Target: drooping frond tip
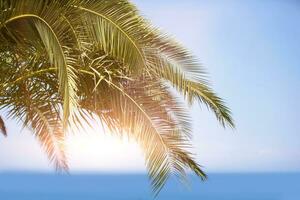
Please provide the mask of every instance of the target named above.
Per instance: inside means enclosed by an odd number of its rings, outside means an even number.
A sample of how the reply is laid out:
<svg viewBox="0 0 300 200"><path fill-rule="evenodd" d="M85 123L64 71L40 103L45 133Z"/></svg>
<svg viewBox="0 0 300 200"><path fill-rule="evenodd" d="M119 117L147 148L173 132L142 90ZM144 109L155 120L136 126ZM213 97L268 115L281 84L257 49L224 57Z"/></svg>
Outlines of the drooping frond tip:
<svg viewBox="0 0 300 200"><path fill-rule="evenodd" d="M0 115L0 127L1 133L5 136L7 136L7 132L6 127L4 121Z"/></svg>

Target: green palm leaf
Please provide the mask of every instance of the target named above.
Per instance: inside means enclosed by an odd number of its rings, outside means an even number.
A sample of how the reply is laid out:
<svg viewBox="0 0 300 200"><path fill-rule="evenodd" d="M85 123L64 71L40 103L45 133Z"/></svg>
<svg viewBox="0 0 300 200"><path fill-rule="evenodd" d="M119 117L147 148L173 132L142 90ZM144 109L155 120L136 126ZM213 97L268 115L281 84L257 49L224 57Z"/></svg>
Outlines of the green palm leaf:
<svg viewBox="0 0 300 200"><path fill-rule="evenodd" d="M140 28L142 24L140 19L136 13L134 6L126 1L115 1L117 0L107 1L103 0L97 1L92 1L82 0L74 4L74 8L82 14L82 20L84 24L83 29L85 29L88 37L83 38L83 42L92 44L95 48L103 50L107 54L117 59L127 65L127 68L133 72L141 71L145 66L144 54L143 51L142 46L139 42L140 35L137 28Z"/></svg>
<svg viewBox="0 0 300 200"><path fill-rule="evenodd" d="M215 94L210 87L207 82L206 73L201 68L199 64L193 62L193 56L189 56L184 52L180 54L185 55L181 61L175 56L171 58L162 55L157 51L152 49L148 49L147 58L149 62L149 70L153 75L161 78L171 83L171 85L179 91L188 101L191 104L197 101L204 103L214 112L217 118L223 126L229 125L230 127L234 127L234 123L229 109L225 105L224 101Z"/></svg>
<svg viewBox="0 0 300 200"><path fill-rule="evenodd" d="M30 41L35 41L39 36L48 54L50 64L58 70L58 74L60 86L60 90L63 96L64 102L63 104L64 112L63 124L66 129L68 120L71 110L78 105L76 105L76 84L75 80L76 78L74 65L76 64L74 53L69 51L75 51L71 48L75 45L70 40L67 33L70 32L68 24L64 23L60 13L64 12L68 8L68 3L63 8L58 1L39 1L35 0L33 1L25 0L23 1L12 1L1 18L1 22L0 27L5 27L8 31L6 32L10 33L11 37L6 39L15 40L16 43L23 43L25 38ZM23 31L27 31L21 35L13 32L18 31L18 28L14 29L9 29L9 24L17 21L22 20L33 24L37 31L38 35L35 34L31 35L34 31L22 27ZM32 28L30 25L28 28Z"/></svg>

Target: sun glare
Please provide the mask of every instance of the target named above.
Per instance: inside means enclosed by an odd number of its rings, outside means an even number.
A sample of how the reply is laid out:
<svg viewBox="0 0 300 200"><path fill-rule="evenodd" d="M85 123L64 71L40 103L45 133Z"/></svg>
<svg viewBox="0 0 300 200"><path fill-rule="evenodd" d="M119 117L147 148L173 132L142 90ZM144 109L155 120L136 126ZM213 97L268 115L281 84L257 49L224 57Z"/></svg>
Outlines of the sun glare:
<svg viewBox="0 0 300 200"><path fill-rule="evenodd" d="M70 167L72 172L98 172L102 173L119 172L131 172L144 171L144 161L142 152L138 145L134 141L127 138L121 138L115 135L109 133L105 133L102 128L97 126L93 126L93 129L89 127L86 127L85 131L80 131L79 133L71 134L67 137L66 145L69 162Z"/></svg>

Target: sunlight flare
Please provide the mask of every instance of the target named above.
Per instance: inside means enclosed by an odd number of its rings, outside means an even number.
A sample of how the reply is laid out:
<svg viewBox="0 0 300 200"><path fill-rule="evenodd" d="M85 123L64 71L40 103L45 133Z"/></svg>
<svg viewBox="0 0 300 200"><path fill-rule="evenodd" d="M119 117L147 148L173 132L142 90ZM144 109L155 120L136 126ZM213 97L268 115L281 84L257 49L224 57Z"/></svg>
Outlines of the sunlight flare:
<svg viewBox="0 0 300 200"><path fill-rule="evenodd" d="M88 171L91 173L109 173L115 171L119 171L120 173L127 172L144 172L144 161L142 152L140 148L136 142L125 137L117 137L113 134L103 131L103 129L95 124L93 128L86 127L85 131L77 131L81 133L68 134L68 136L66 139L66 151L68 156L71 172L79 173L81 172Z"/></svg>

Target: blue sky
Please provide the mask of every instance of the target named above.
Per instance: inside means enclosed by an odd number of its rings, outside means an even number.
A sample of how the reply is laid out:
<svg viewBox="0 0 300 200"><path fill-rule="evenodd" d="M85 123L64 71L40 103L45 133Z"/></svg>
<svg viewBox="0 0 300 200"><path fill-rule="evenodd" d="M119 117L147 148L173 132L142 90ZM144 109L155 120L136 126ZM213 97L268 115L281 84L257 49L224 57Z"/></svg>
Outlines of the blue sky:
<svg viewBox="0 0 300 200"><path fill-rule="evenodd" d="M203 165L207 171L225 172L266 171L300 171L300 126L299 119L300 107L298 103L300 98L300 25L300 4L296 1L198 1L188 0L184 1L170 0L159 1L133 0L144 15L164 31L175 37L198 57L209 72L214 88L220 96L224 98L231 109L237 125L236 130L225 130L220 127L214 117L205 107L193 106L190 110L193 117L194 131L194 150L197 154L197 160ZM89 154L93 150L83 146L81 152L77 150L70 150L70 156L71 168L78 170L118 171L143 171L144 167L140 150L132 142L124 144L106 136L105 140L108 145L105 152ZM51 170L46 158L35 141L26 130L19 134L18 125L9 120L8 127L11 136L6 139L0 137L0 170ZM91 144L90 140L96 140L95 136L86 136L86 145ZM114 146L121 145L119 149L113 151ZM74 140L82 141L82 135ZM94 160L97 156L102 158ZM79 145L73 145L73 149Z"/></svg>

